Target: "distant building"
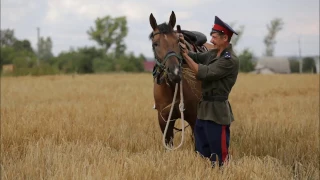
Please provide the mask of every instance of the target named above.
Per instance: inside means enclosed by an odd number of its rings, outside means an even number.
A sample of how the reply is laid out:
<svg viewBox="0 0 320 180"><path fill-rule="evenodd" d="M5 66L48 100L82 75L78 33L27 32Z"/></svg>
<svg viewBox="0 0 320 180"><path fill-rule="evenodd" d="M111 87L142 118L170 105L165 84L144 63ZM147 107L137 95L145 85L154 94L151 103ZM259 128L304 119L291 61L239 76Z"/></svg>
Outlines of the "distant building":
<svg viewBox="0 0 320 180"><path fill-rule="evenodd" d="M144 65L144 71L151 72L152 72L154 67L156 63L154 59L152 58L147 58L146 60L145 58Z"/></svg>
<svg viewBox="0 0 320 180"><path fill-rule="evenodd" d="M289 58L283 57L260 57L262 58L258 58L257 63L255 67L255 70L250 73L261 74L273 74L277 73L282 74L287 74L291 73L290 67Z"/></svg>
<svg viewBox="0 0 320 180"><path fill-rule="evenodd" d="M14 71L14 65L12 64L5 64L7 65L3 65L2 68L2 73L10 73Z"/></svg>

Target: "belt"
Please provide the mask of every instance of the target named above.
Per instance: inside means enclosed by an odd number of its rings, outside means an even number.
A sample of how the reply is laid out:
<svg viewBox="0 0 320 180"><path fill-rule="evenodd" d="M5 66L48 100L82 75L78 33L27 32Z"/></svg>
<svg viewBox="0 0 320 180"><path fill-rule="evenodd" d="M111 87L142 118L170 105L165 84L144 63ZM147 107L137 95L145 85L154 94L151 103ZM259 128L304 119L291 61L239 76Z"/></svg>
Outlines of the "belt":
<svg viewBox="0 0 320 180"><path fill-rule="evenodd" d="M224 101L228 100L228 96L203 96L202 99L204 101Z"/></svg>

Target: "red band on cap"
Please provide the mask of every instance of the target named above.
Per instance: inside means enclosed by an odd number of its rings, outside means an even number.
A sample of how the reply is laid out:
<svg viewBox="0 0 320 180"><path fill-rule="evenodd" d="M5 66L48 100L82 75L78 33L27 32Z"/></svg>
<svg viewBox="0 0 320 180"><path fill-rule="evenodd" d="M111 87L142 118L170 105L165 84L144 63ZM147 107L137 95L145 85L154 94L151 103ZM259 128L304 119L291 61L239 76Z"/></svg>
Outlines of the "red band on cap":
<svg viewBox="0 0 320 180"><path fill-rule="evenodd" d="M214 30L222 31L223 33L230 37L233 35L233 32L232 32L226 28L217 24L214 24L213 29Z"/></svg>

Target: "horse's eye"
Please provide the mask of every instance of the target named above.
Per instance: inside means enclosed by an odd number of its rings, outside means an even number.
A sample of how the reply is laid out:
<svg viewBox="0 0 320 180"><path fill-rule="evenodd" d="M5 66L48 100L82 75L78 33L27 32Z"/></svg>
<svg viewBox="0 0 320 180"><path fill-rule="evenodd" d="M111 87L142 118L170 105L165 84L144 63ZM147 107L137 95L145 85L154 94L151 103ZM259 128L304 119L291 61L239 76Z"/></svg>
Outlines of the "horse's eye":
<svg viewBox="0 0 320 180"><path fill-rule="evenodd" d="M158 45L159 44L155 42L151 45L153 45L153 47L157 47Z"/></svg>

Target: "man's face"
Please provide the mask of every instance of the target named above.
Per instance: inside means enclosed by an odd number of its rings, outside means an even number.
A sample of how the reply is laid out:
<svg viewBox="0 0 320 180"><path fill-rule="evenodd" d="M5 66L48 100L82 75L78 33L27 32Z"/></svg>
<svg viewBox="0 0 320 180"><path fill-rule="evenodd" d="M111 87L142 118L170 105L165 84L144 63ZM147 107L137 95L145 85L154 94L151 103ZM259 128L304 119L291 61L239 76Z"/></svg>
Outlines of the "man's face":
<svg viewBox="0 0 320 180"><path fill-rule="evenodd" d="M227 35L219 35L219 33L215 32L213 33L212 33L211 37L212 37L210 41L214 46L215 49L219 49L223 48L224 44L226 43L228 39Z"/></svg>

